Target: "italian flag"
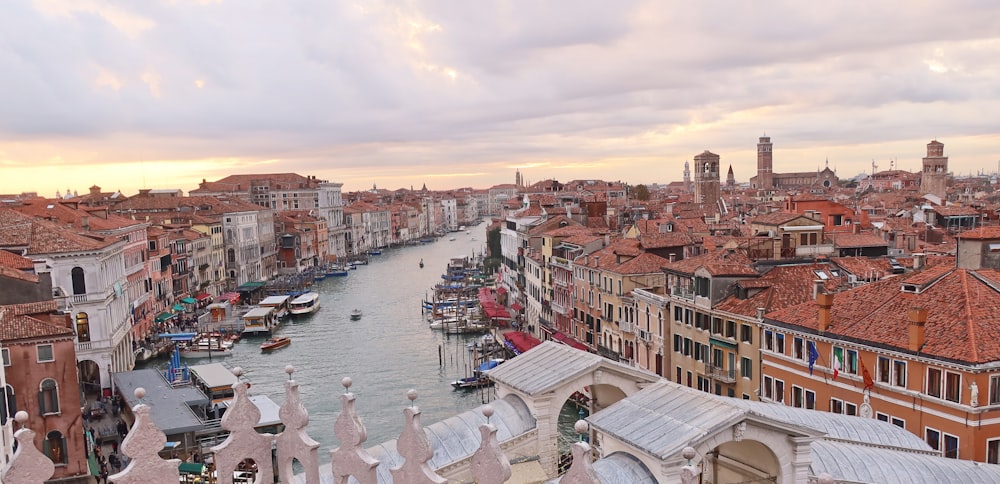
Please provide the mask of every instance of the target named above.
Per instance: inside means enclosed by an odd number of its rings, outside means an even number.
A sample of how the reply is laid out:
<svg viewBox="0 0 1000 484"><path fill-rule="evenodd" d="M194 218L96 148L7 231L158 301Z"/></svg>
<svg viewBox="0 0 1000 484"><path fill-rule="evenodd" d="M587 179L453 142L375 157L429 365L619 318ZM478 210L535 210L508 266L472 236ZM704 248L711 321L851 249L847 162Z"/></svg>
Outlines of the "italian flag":
<svg viewBox="0 0 1000 484"><path fill-rule="evenodd" d="M840 369L842 368L842 364L841 357L840 353L835 351L833 357L832 367L833 369L833 379L835 380L839 374Z"/></svg>

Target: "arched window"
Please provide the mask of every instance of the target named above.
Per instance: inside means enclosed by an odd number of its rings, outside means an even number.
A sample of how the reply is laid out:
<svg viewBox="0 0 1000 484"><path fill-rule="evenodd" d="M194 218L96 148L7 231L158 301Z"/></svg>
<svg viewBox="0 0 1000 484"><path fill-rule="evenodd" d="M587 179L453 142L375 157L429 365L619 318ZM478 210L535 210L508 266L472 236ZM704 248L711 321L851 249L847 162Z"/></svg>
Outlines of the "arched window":
<svg viewBox="0 0 1000 484"><path fill-rule="evenodd" d="M89 318L86 312L81 312L76 315L76 329L78 342L91 342L91 337L89 331Z"/></svg>
<svg viewBox="0 0 1000 484"><path fill-rule="evenodd" d="M236 261L235 250L233 249L228 249L228 259L229 263L235 263Z"/></svg>
<svg viewBox="0 0 1000 484"><path fill-rule="evenodd" d="M59 413L59 406L58 389L56 381L52 379L45 379L40 383L39 400L40 412L42 415Z"/></svg>
<svg viewBox="0 0 1000 484"><path fill-rule="evenodd" d="M13 418L17 410L16 400L13 387L9 384L4 387L4 398L0 399L0 425L6 424L7 420Z"/></svg>
<svg viewBox="0 0 1000 484"><path fill-rule="evenodd" d="M60 432L55 430L48 433L44 442L44 452L55 464L65 464L69 461L67 459L66 440Z"/></svg>
<svg viewBox="0 0 1000 484"><path fill-rule="evenodd" d="M71 275L73 290L74 295L86 294L87 292L86 288L85 277L83 269L79 267L74 267L71 271Z"/></svg>

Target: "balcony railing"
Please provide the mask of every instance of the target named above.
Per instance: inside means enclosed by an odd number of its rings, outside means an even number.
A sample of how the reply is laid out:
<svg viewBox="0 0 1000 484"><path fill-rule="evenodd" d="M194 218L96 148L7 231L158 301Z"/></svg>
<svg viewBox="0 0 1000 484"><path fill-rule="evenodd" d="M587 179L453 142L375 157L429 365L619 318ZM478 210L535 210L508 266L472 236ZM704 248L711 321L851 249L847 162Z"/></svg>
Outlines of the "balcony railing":
<svg viewBox="0 0 1000 484"><path fill-rule="evenodd" d="M673 296L691 300L693 300L695 295L693 289L679 286L672 286L671 289L671 295Z"/></svg>
<svg viewBox="0 0 1000 484"><path fill-rule="evenodd" d="M833 244L820 244L822 245L799 246L795 248L795 255L798 257L804 257L820 255L829 255L834 253L835 249Z"/></svg>
<svg viewBox="0 0 1000 484"><path fill-rule="evenodd" d="M710 365L706 365L710 377L718 381L725 383L735 383L736 379L736 374L734 369L727 370L721 367Z"/></svg>

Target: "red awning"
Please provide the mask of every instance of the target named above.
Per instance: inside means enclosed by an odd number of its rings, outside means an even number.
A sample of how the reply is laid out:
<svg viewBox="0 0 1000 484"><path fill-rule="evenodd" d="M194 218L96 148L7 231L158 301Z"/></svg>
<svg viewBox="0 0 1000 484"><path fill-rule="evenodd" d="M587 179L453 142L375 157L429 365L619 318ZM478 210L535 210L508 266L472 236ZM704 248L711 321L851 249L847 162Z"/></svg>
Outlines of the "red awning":
<svg viewBox="0 0 1000 484"><path fill-rule="evenodd" d="M219 302L224 301L229 301L234 304L240 299L240 294L236 292L227 292L215 298L215 301Z"/></svg>
<svg viewBox="0 0 1000 484"><path fill-rule="evenodd" d="M552 338L559 342L580 350L589 352L589 348L585 345L577 341L573 338L566 335L561 332L557 331L552 334Z"/></svg>
<svg viewBox="0 0 1000 484"><path fill-rule="evenodd" d="M201 293L197 295L194 298L200 301L211 298L212 297L210 294L206 293Z"/></svg>
<svg viewBox="0 0 1000 484"><path fill-rule="evenodd" d="M503 287L498 287L495 291L499 294L503 294L507 293L507 290Z"/></svg>
<svg viewBox="0 0 1000 484"><path fill-rule="evenodd" d="M541 343L541 341L529 334L518 331L511 331L504 333L504 337L513 347L518 354L528 351Z"/></svg>
<svg viewBox="0 0 1000 484"><path fill-rule="evenodd" d="M511 309L518 312L525 308L518 302L514 302L511 306Z"/></svg>

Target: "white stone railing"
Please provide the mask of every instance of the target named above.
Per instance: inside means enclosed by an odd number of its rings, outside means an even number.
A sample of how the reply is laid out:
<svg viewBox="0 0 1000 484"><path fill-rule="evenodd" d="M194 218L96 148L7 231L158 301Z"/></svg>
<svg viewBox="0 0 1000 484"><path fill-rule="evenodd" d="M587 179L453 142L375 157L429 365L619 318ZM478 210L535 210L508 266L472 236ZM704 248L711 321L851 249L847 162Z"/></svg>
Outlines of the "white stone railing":
<svg viewBox="0 0 1000 484"><path fill-rule="evenodd" d="M278 412L285 429L277 435L256 432L254 428L260 417L259 409L247 397L247 383L239 381L232 386L236 396L222 419L222 427L231 432L224 442L212 448L218 484L233 484L235 472L241 462L251 458L258 466L254 484L273 483L271 476L278 475L279 483L300 482L319 484L331 480L335 484L347 484L352 477L361 484L376 484L378 462L363 446L367 438L366 430L355 408L356 397L350 390L351 378L341 380L346 392L341 396L342 408L333 429L342 446L330 451L332 476L320 476L319 444L307 435L308 413L299 396L298 383L290 377L295 369L290 365L285 370L290 379L285 384L286 397ZM179 459L161 459L159 453L166 443L166 435L153 423L148 405L140 403L133 407L135 422L122 444L121 452L131 460L124 470L107 478L111 484L176 484L179 480ZM420 422L421 411L414 403L418 396L416 390L408 390L407 397L411 403L404 411L405 425L396 443L396 449L403 459L401 464L390 469L394 484L441 484L449 482L428 465L433 455L431 444ZM19 446L9 465L0 472L0 483L42 484L54 474L55 466L34 444L35 432L24 427L29 415L21 410L14 419L23 427L14 434ZM469 462L469 472L478 484L498 484L506 482L513 475L510 462L501 448L496 427L488 422L494 411L487 404L482 411L488 423L479 426L482 441ZM573 464L560 481L564 484L596 484L601 482L591 465L591 452L588 444L581 442L573 446ZM293 476L292 460L297 460L304 470L299 476ZM575 429L582 434L588 431L587 423L579 420ZM276 449L277 475L272 469L271 448ZM145 396L145 389L137 388L134 395L141 401ZM239 378L243 371L236 367L233 371Z"/></svg>

